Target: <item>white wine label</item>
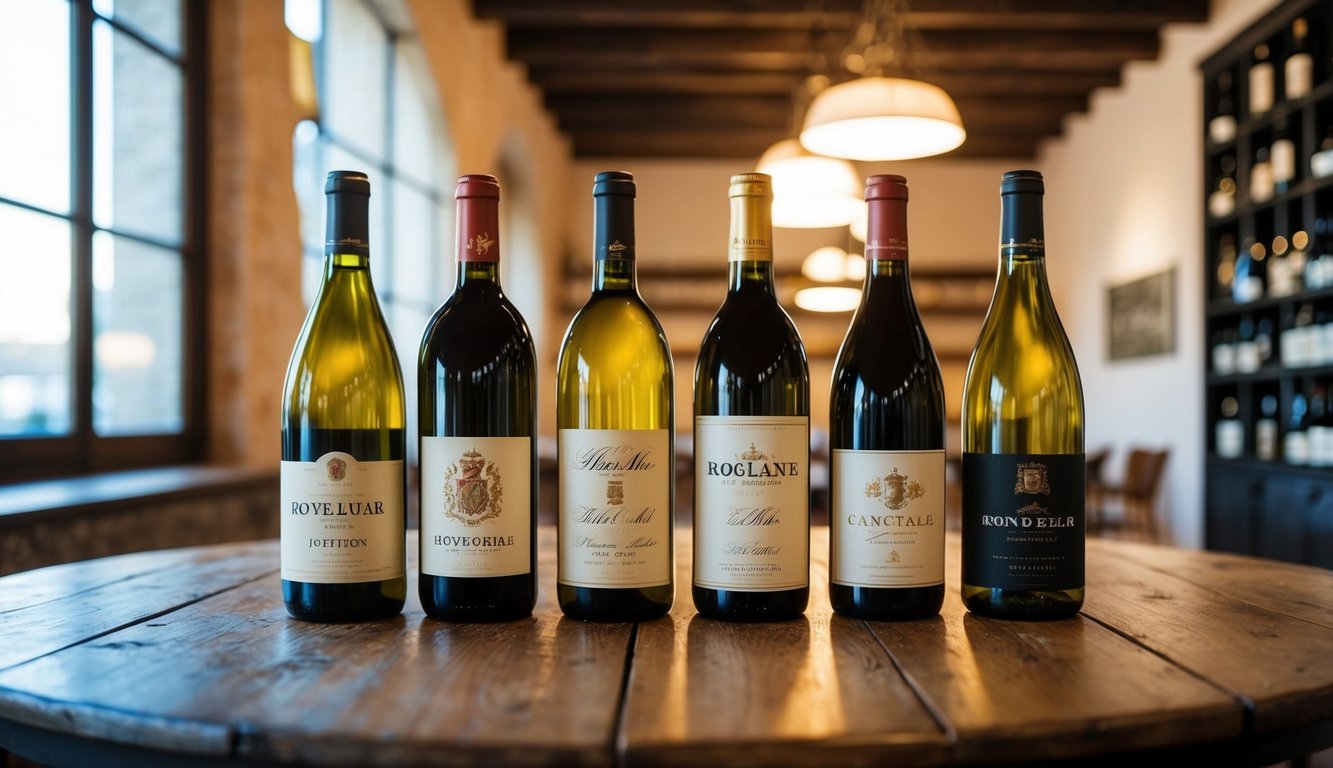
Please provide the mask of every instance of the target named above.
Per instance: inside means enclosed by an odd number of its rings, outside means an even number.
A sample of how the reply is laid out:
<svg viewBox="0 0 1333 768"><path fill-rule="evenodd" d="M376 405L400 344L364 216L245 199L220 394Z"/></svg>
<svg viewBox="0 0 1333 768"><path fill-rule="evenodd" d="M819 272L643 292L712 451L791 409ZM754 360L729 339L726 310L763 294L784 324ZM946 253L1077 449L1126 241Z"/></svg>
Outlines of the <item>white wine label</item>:
<svg viewBox="0 0 1333 768"><path fill-rule="evenodd" d="M421 441L420 558L422 573L448 577L495 577L525 574L531 571L532 522L532 458L530 437L469 437L423 436Z"/></svg>
<svg viewBox="0 0 1333 768"><path fill-rule="evenodd" d="M348 453L329 452L312 462L282 461L280 472L280 522L281 579L310 583L347 583L374 582L405 576L404 461L358 461Z"/></svg>
<svg viewBox="0 0 1333 768"><path fill-rule="evenodd" d="M669 584L672 578L671 529L672 456L669 430L624 430L560 429L559 434L559 527L558 582L593 588L641 588Z"/></svg>
<svg viewBox="0 0 1333 768"><path fill-rule="evenodd" d="M809 585L809 418L802 416L695 416L695 459L694 584L707 588L758 592L798 589Z"/></svg>
<svg viewBox="0 0 1333 768"><path fill-rule="evenodd" d="M830 578L834 583L850 586L881 588L902 588L932 586L944 583L945 497L946 462L944 450L908 451L882 451L833 449L831 465L832 489Z"/></svg>

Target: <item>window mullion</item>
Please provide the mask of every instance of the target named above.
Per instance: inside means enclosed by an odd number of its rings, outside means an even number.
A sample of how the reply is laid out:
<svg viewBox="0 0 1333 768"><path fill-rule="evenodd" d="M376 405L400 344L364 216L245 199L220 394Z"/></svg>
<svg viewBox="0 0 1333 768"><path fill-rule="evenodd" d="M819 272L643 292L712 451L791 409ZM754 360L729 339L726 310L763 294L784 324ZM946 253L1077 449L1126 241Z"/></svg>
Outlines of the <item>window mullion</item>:
<svg viewBox="0 0 1333 768"><path fill-rule="evenodd" d="M71 48L73 82L71 115L73 120L71 173L72 263L71 275L73 292L71 305L74 364L73 369L73 433L80 448L76 470L86 471L91 468L92 447L93 331L92 239L93 169L93 24L94 14L90 0L75 0L72 13L74 44Z"/></svg>

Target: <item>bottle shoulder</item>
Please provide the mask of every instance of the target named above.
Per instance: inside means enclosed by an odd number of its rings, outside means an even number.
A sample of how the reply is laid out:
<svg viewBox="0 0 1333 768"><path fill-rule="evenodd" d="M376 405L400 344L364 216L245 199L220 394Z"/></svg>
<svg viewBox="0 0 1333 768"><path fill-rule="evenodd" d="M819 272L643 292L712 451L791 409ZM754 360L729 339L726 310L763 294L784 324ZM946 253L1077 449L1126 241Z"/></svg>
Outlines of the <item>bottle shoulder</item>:
<svg viewBox="0 0 1333 768"><path fill-rule="evenodd" d="M637 293L632 291L593 293L586 304L575 314L565 334L563 347L567 348L572 345L638 344L659 347L669 354L669 347L662 326L652 311Z"/></svg>
<svg viewBox="0 0 1333 768"><path fill-rule="evenodd" d="M447 356L451 353L475 352L488 359L494 356L491 352L503 349L514 355L535 358L535 348L531 332L518 309L502 293L472 294L462 291L455 291L436 312L428 322L422 336L421 347L421 358Z"/></svg>
<svg viewBox="0 0 1333 768"><path fill-rule="evenodd" d="M714 371L723 364L736 375L747 376L779 368L799 368L808 378L808 358L800 333L791 317L772 294L747 295L743 293L729 293L709 324L700 348L699 363L701 370Z"/></svg>

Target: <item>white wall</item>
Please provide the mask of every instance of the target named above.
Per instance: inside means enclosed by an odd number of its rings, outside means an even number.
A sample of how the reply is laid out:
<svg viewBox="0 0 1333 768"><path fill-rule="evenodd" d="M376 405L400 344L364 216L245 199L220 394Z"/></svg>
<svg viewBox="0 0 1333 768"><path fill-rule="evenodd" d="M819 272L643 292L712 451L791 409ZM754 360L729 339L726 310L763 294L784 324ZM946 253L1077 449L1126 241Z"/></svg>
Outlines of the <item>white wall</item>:
<svg viewBox="0 0 1333 768"><path fill-rule="evenodd" d="M1087 445L1090 451L1103 444L1115 448L1106 474L1117 478L1128 446L1170 447L1162 500L1169 540L1180 546L1200 547L1203 540L1203 348L1202 135L1202 84L1197 65L1275 4L1269 0L1215 0L1208 24L1166 27L1162 36L1162 52L1157 61L1127 65L1121 87L1095 93L1088 113L1068 120L1062 138L1044 145L1037 162L1047 179L1046 212L1049 273L1055 298L1079 361L1087 406ZM1170 268L1176 268L1176 350L1169 355L1113 362L1106 359L1107 287Z"/></svg>

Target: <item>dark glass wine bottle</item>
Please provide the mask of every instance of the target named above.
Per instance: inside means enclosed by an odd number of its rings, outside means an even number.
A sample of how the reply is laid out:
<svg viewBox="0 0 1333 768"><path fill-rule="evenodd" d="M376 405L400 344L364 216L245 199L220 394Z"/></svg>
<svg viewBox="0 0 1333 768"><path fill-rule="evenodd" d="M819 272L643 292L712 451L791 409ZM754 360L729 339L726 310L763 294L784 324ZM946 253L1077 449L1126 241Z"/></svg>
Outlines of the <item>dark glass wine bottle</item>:
<svg viewBox="0 0 1333 768"><path fill-rule="evenodd" d="M401 611L406 597L405 530L405 415L402 373L372 285L369 267L368 217L370 185L364 172L333 171L326 180L327 214L324 278L295 346L285 379L281 432L282 454L280 493L282 591L288 613L299 619L322 621L358 621L395 615Z"/></svg>
<svg viewBox="0 0 1333 768"><path fill-rule="evenodd" d="M455 621L511 620L531 614L537 595L536 536L537 509L535 352L532 337L522 317L500 288L499 185L492 175L464 175L456 185L457 276L455 290L427 324L419 354L420 487L419 596L427 615Z"/></svg>
<svg viewBox="0 0 1333 768"><path fill-rule="evenodd" d="M799 617L807 607L809 594L809 374L805 350L794 324L779 303L774 289L770 176L751 172L730 179L729 291L703 338L695 374L693 599L700 615L734 621L771 621Z"/></svg>
<svg viewBox="0 0 1333 768"><path fill-rule="evenodd" d="M914 619L938 614L944 597L945 467L945 399L939 365L913 300L908 267L907 210L908 190L903 176L877 175L868 179L866 196L869 212L866 246L867 270L861 300L835 363L830 406L830 596L833 609L842 615L875 620Z"/></svg>
<svg viewBox="0 0 1333 768"><path fill-rule="evenodd" d="M1084 601L1085 509L1084 406L1080 376L1071 347L1056 312L1046 277L1042 211L1043 179L1035 170L1006 172L1001 183L1002 216L996 289L966 375L962 420L963 460L962 598L969 611L998 618L1032 619L1068 617L1078 613Z"/></svg>
<svg viewBox="0 0 1333 768"><path fill-rule="evenodd" d="M559 491L557 596L563 613L576 619L633 622L660 616L670 611L674 596L673 527L674 505L674 373L671 353L661 326L637 292L635 270L634 205L636 190L632 174L610 171L595 176L594 270L592 295L567 329L558 361L557 407Z"/></svg>

